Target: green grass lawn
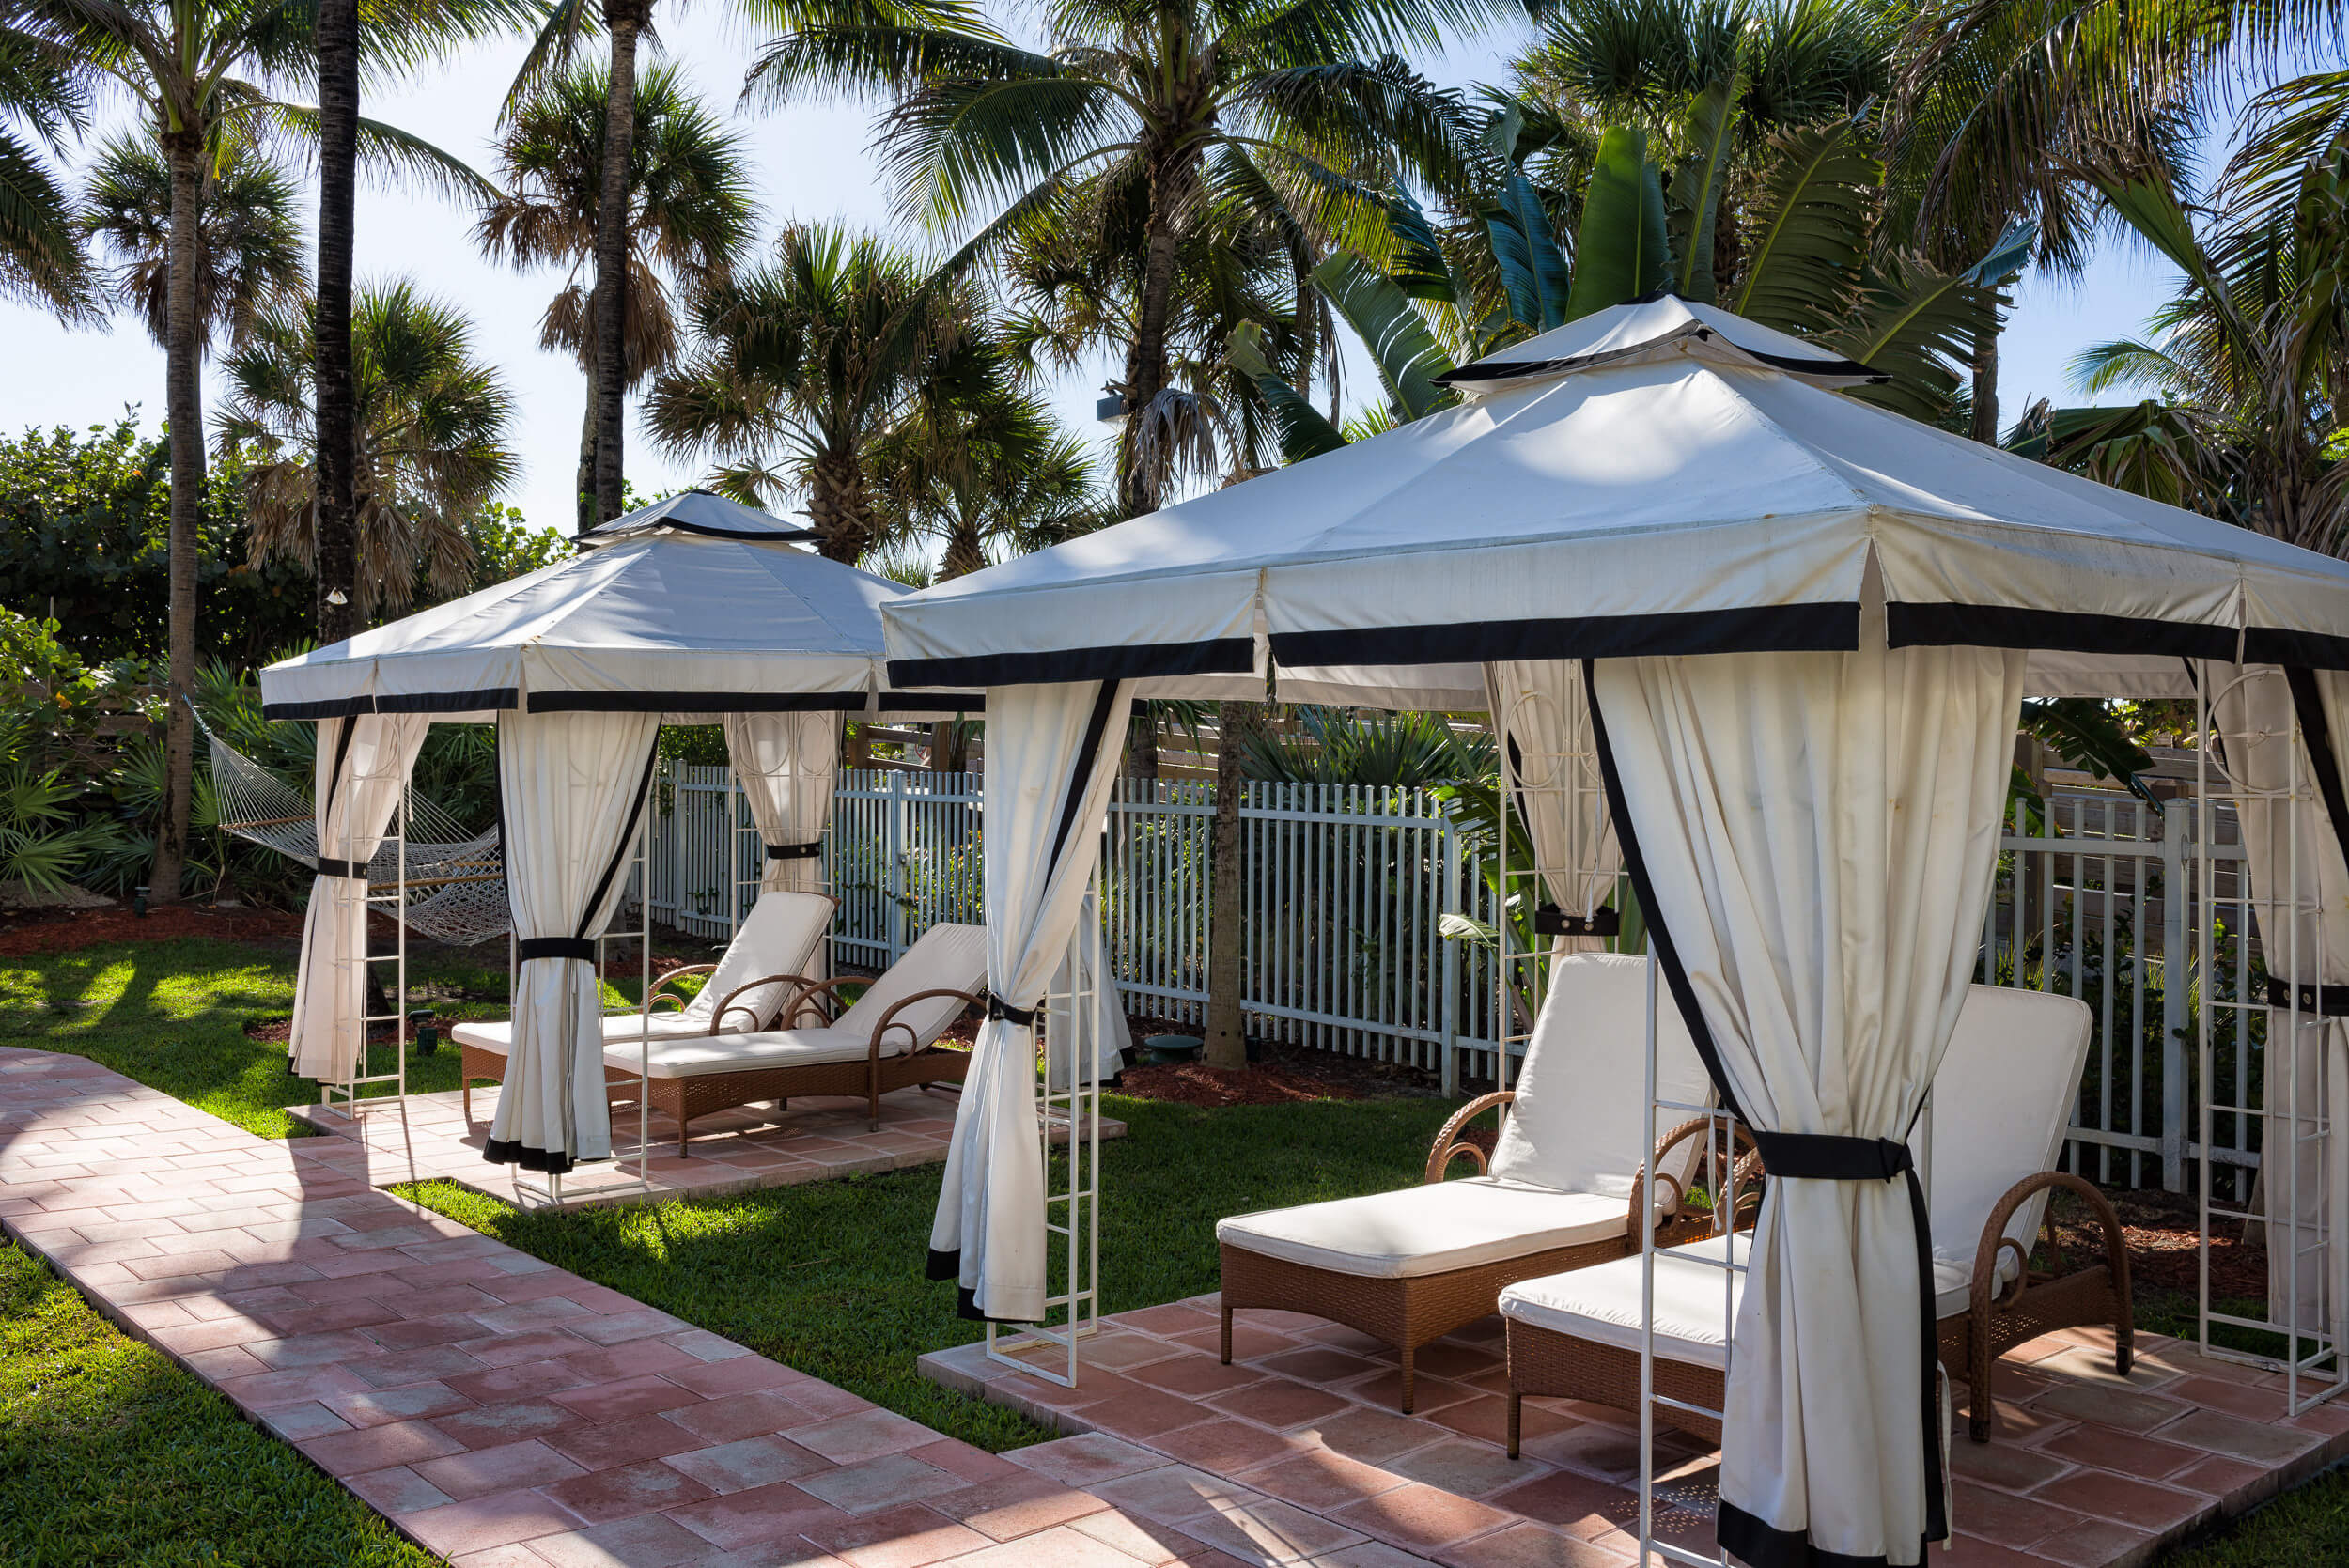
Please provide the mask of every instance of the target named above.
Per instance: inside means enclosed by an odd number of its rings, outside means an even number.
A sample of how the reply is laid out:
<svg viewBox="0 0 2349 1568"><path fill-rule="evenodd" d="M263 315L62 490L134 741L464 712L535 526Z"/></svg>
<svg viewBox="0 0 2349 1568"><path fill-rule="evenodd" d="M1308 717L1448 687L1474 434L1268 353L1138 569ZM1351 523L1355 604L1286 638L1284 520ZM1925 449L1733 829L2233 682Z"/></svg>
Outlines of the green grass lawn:
<svg viewBox="0 0 2349 1568"><path fill-rule="evenodd" d="M526 1250L984 1448L999 1451L1050 1436L1014 1412L940 1389L914 1371L919 1353L979 1338L981 1327L955 1317L953 1288L921 1277L941 1174L933 1166L726 1197L553 1215L523 1212L449 1183L404 1189L428 1205ZM1213 1224L1221 1216L1408 1184L1417 1176L1449 1104L1421 1099L1206 1110L1110 1097L1104 1110L1128 1122L1128 1137L1105 1142L1100 1267L1108 1312L1212 1292L1219 1281Z"/></svg>
<svg viewBox="0 0 2349 1568"><path fill-rule="evenodd" d="M153 942L107 944L62 954L0 959L0 1043L81 1054L268 1138L293 1136L304 1131L282 1108L318 1099L316 1081L288 1076L284 1044L256 1041L243 1032L252 1019L287 1017L293 1005L295 955L292 947L188 938ZM474 950L418 947L410 953L410 986L428 997L442 1019L505 1016L508 981L504 945L494 942ZM430 1057L411 1051L410 1086L415 1093L457 1088L459 1057L443 1033L442 1048ZM388 1046L372 1047L370 1071L386 1073L395 1065ZM633 998L633 983L606 988L609 1002Z"/></svg>
<svg viewBox="0 0 2349 1568"><path fill-rule="evenodd" d="M387 1523L287 1445L243 1421L229 1404L152 1348L126 1337L90 1308L80 1295L19 1249L0 1243L0 1563L11 1568L432 1568L440 1560L400 1540Z"/></svg>

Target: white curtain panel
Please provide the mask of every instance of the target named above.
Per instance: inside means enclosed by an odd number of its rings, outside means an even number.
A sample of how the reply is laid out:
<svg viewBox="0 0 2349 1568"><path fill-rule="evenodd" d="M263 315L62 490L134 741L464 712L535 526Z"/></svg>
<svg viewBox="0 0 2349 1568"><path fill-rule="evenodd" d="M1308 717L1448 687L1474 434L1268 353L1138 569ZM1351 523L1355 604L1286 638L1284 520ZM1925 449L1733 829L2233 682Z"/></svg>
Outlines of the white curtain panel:
<svg viewBox="0 0 2349 1568"><path fill-rule="evenodd" d="M1109 955L1098 894L1089 889L1080 910L1076 931L1079 940L1055 974L1044 1023L1047 1087L1055 1094L1070 1088L1072 1060L1081 1064L1080 1082L1097 1083L1104 1071L1114 1074L1120 1067L1119 1052L1132 1041ZM1080 1048L1073 1055L1065 1045L1072 1032L1078 1033Z"/></svg>
<svg viewBox="0 0 2349 1568"><path fill-rule="evenodd" d="M1541 870L1548 899L1567 916L1593 914L1614 888L1621 861L1595 762L1580 660L1496 661L1486 666L1488 706L1495 730L1503 742L1502 767L1514 808L1524 824ZM1552 947L1556 953L1604 949L1604 938L1558 936Z"/></svg>
<svg viewBox="0 0 2349 1568"><path fill-rule="evenodd" d="M500 715L497 761L506 882L520 959L512 1008L512 1046L484 1157L536 1172L561 1173L581 1161L610 1157L611 1139L602 1069L603 1033L593 939L607 928L626 892L628 864L652 774L659 712L507 712Z"/></svg>
<svg viewBox="0 0 2349 1568"><path fill-rule="evenodd" d="M2255 922L2268 975L2302 990L2300 1023L2294 1029L2284 1005L2269 1013L2261 1185L2267 1229L2270 1310L2278 1319L2339 1337L2349 1331L2349 1238L2323 1229L2326 1216L2349 1213L2349 1136L2315 1137L2318 1118L2349 1127L2349 1020L2325 1017L2312 1003L2318 987L2331 1005L2349 983L2349 864L2341 836L2349 818L2342 781L2349 768L2343 721L2349 677L2331 672L2203 663L2200 670L2221 738L2220 756L2237 794Z"/></svg>
<svg viewBox="0 0 2349 1568"><path fill-rule="evenodd" d="M1668 977L1723 1094L1753 1130L1772 1174L1734 1332L1719 1524L1721 1543L1750 1562L1921 1563L1926 1541L1945 1532L1921 1195L1905 1146L1967 994L1993 877L2026 656L1996 650L1930 647L1886 651L1601 660L1589 667L1595 713L1616 773L1612 795Z"/></svg>
<svg viewBox="0 0 2349 1568"><path fill-rule="evenodd" d="M842 722L836 711L731 713L723 718L723 731L733 769L767 852L760 880L761 891L826 892L821 848L832 808Z"/></svg>
<svg viewBox="0 0 2349 1568"><path fill-rule="evenodd" d="M364 1032L366 985L366 873L391 823L430 722L425 714L368 714L319 721L314 784L320 862L305 914L288 1048L290 1070L300 1076L340 1082L356 1075Z"/></svg>
<svg viewBox="0 0 2349 1568"><path fill-rule="evenodd" d="M988 691L984 880L989 1004L957 1110L930 1245L929 1276L957 1281L963 1314L1006 1322L1036 1322L1044 1316L1047 1289L1044 1194L1036 1091L1035 1017L1066 955L1096 869L1130 697L1124 682L1084 682L993 688Z"/></svg>

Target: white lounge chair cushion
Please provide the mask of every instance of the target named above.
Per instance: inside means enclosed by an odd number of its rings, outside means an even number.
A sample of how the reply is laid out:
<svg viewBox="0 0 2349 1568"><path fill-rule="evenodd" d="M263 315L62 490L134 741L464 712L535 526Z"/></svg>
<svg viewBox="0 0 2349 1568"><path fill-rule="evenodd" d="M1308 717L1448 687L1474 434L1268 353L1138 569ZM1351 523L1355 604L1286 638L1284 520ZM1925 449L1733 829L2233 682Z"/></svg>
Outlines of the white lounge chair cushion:
<svg viewBox="0 0 2349 1568"><path fill-rule="evenodd" d="M655 1040L689 1038L712 1033L711 1017L719 1001L736 988L766 975L802 975L830 924L834 905L826 895L770 890L761 894L741 923L717 965L683 1008L658 1006L650 1013L650 1032ZM756 1009L756 1023L770 1023L792 987L779 985L760 987L739 998L724 1025L728 1031L744 1032L756 1026L739 1008ZM503 1054L510 1053L512 1032L510 1019L456 1022L448 1032L459 1044ZM614 1013L602 1018L605 1042L638 1040L645 1029L638 1013Z"/></svg>
<svg viewBox="0 0 2349 1568"><path fill-rule="evenodd" d="M720 1034L657 1042L651 1047L649 1075L656 1079L681 1079L715 1074L866 1060L871 1043L869 1033L832 1028ZM606 1065L628 1075L637 1075L643 1061L641 1047L630 1043L606 1046ZM904 1055L903 1043L884 1043L883 1056Z"/></svg>
<svg viewBox="0 0 2349 1568"><path fill-rule="evenodd" d="M922 992L941 989L980 994L987 980L986 934L984 926L941 923L930 926L896 961L866 986L854 1003L833 1020L832 1028L854 1032L869 1041L870 1032L898 1001ZM954 997L938 997L917 1004L899 1015L894 1024L910 1028L921 1044L928 1044L960 1015L967 1003ZM892 1026L892 1038L902 1038L901 1029Z"/></svg>
<svg viewBox="0 0 2349 1568"><path fill-rule="evenodd" d="M1503 1317L1534 1327L1637 1352L1641 1342L1641 1261L1637 1255L1509 1285L1500 1296ZM1724 1312L1724 1270L1700 1259L1722 1257L1719 1239L1700 1242L1657 1253L1655 1296L1657 1355L1679 1362L1720 1368L1726 1364L1725 1332L1741 1299L1743 1276L1730 1276ZM1962 1265L1936 1259L1936 1318L1946 1317L1968 1311L1971 1258ZM1750 1238L1742 1233L1734 1238L1733 1257L1740 1265L1747 1261ZM2000 1255L2000 1284L2011 1281L2016 1269L2011 1255Z"/></svg>
<svg viewBox="0 0 2349 1568"><path fill-rule="evenodd" d="M1484 1265L1536 1251L1624 1236L1626 1206L1622 1199L1584 1193L1565 1193L1485 1177L1471 1177L1381 1193L1226 1218L1217 1223L1217 1240L1262 1255L1330 1271L1368 1278L1408 1278Z"/></svg>
<svg viewBox="0 0 2349 1568"><path fill-rule="evenodd" d="M1491 1163L1492 1175L1529 1186L1629 1200L1634 1175L1648 1156L1644 1048L1649 986L1648 960L1638 955L1578 954L1556 958L1549 967L1549 983ZM1684 1104L1711 1105L1715 1094L1693 1042L1659 975L1657 1009L1658 1098ZM1675 1173L1684 1180L1702 1154L1702 1141L1692 1138L1675 1153L1687 1162ZM1657 1136L1688 1118L1688 1113L1665 1111L1657 1115Z"/></svg>

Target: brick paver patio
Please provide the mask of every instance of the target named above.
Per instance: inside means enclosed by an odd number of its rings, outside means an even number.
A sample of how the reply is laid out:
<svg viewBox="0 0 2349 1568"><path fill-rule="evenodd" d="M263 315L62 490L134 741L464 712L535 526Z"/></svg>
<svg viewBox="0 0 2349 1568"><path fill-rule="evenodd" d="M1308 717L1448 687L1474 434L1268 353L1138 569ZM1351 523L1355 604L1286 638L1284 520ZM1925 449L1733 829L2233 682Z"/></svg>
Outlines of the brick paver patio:
<svg viewBox="0 0 2349 1568"><path fill-rule="evenodd" d="M1080 1355L1090 1369L1070 1390L988 1361L974 1344L923 1357L924 1372L941 1383L1011 1405L1076 1436L1054 1473L1128 1508L1149 1506L1172 1459L1221 1485L1226 1506L1280 1507L1304 1545L1319 1531L1354 1530L1455 1568L1614 1568L1636 1556L1638 1436L1629 1413L1559 1399L1527 1401L1521 1460L1505 1456L1505 1353L1499 1318L1488 1318L1419 1353L1416 1415L1398 1414L1395 1354L1356 1331L1310 1316L1249 1309L1236 1315L1235 1365L1221 1366L1215 1296L1116 1315ZM2232 1515L2349 1452L2349 1406L2332 1405L2286 1420L2281 1376L2204 1358L2178 1340L2139 1334L2137 1366L2125 1383L2112 1374L2109 1337L2082 1331L2046 1336L2007 1357L1999 1372L1999 1431L1989 1445L1975 1445L1953 1424L1956 1549L1930 1553L1933 1568L2127 1568L2218 1516ZM1659 1531L1676 1544L1709 1551L1718 1453L1669 1431L1660 1439ZM1090 1466L1130 1467L1130 1479L1108 1479Z"/></svg>
<svg viewBox="0 0 2349 1568"><path fill-rule="evenodd" d="M1420 1560L1386 1552L1366 1534L1234 1498L1214 1477L1137 1449L1104 1466L1086 1437L994 1456L403 1202L308 1147L339 1140L268 1141L77 1057L0 1048L0 1227L67 1277L129 1332L160 1347L383 1514L405 1534L462 1568L1116 1568L1312 1561L1314 1568L1392 1568Z"/></svg>
<svg viewBox="0 0 2349 1568"><path fill-rule="evenodd" d="M657 1111L650 1116L652 1197L707 1196L943 1161L957 1104L954 1094L911 1087L881 1097L881 1126L871 1131L864 1101L817 1096L793 1101L779 1116L747 1107L699 1117L692 1123L691 1157L677 1157L675 1123ZM296 1156L378 1188L435 1177L455 1180L504 1198L512 1195L510 1169L486 1163L482 1151L499 1094L494 1085L475 1088L469 1120L459 1090L424 1094L351 1117L316 1105L292 1108L293 1115L330 1136L291 1141ZM564 1206L644 1200L633 1165L639 1117L631 1106L613 1110L614 1161L582 1167L564 1180ZM1123 1136L1124 1124L1104 1116L1102 1137Z"/></svg>

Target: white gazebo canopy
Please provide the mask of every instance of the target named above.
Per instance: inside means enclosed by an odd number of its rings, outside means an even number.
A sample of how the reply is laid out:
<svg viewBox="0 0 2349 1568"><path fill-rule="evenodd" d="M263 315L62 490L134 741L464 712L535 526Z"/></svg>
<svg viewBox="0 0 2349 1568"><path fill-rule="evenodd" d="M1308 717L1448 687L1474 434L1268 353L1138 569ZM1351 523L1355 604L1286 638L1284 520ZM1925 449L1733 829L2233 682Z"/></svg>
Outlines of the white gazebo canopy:
<svg viewBox="0 0 2349 1568"><path fill-rule="evenodd" d="M1034 1017L1050 964L1075 930L1107 813L1120 706L1133 695L1227 696L1548 713L1551 749L1590 756L1603 784L1603 823L1511 782L1553 892L1629 876L1657 968L1725 1107L1753 1131L1768 1178L1732 1345L1718 1537L1748 1563L1915 1564L1946 1533L1933 1321L1934 1238L1908 1144L1977 961L2023 694L2202 695L2226 723L2229 761L2282 781L2246 832L2263 930L2308 920L2311 937L2267 950L2288 994L2349 985L2349 565L2084 481L1845 396L1869 370L1710 307L1663 297L1599 313L1451 374L1461 404L1356 444L891 603L883 612L894 683L987 686L990 771L985 867L991 1006L957 1115L928 1263L975 1316L1034 1323L1050 1304L1033 1081Z"/></svg>
<svg viewBox="0 0 2349 1568"><path fill-rule="evenodd" d="M884 690L880 608L910 592L902 585L785 543L646 525L550 567L272 665L260 675L268 717L314 720L363 713L428 713L443 722L517 708L528 711L656 711L706 722L729 712L812 710L871 712ZM934 693L879 704L901 711L952 709L964 704Z"/></svg>
<svg viewBox="0 0 2349 1568"><path fill-rule="evenodd" d="M1879 572L1890 645L1970 644L2030 648L2032 692L2155 696L2187 691L2180 656L2349 667L2349 566L1983 446L1828 390L1869 379L1863 368L1722 311L1669 298L1596 314L1450 375L1464 402L1372 439L895 601L888 613L893 677L902 685L1136 679L1143 695L1245 695L1262 686L1214 675L1274 673L1281 698L1433 707L1481 707L1485 660L1854 648L1868 574Z"/></svg>

